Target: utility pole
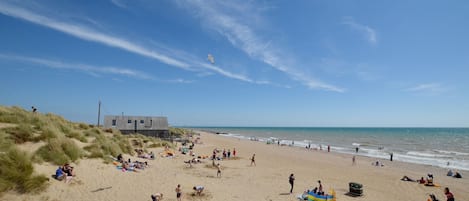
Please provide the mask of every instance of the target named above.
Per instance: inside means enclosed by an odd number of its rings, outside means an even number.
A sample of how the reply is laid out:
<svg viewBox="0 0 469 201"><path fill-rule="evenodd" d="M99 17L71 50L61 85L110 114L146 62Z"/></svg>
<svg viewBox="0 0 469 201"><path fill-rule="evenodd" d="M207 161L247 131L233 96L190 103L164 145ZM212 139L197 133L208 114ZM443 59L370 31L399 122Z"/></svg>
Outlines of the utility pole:
<svg viewBox="0 0 469 201"><path fill-rule="evenodd" d="M101 102L99 99L98 110L98 121L97 126L99 129L100 125L100 112L101 106Z"/></svg>

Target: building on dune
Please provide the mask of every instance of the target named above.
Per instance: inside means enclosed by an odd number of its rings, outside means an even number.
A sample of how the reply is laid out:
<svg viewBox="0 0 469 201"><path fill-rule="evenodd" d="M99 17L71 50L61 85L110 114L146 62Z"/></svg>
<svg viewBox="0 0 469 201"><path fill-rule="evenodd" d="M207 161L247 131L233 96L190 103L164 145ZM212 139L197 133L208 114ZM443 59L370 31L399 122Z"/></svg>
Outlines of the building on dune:
<svg viewBox="0 0 469 201"><path fill-rule="evenodd" d="M109 128L118 129L123 134L132 134L137 133L142 134L148 136L156 137L164 139L170 139L170 135L168 122L167 117L145 116L135 116L113 115L106 115L104 119L104 127Z"/></svg>

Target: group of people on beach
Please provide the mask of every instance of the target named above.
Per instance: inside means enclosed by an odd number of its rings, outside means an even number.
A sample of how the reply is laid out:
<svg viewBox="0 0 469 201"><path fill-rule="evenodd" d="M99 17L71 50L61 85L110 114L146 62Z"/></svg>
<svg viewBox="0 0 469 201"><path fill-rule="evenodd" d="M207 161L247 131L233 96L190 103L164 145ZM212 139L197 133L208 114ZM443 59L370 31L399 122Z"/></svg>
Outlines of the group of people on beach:
<svg viewBox="0 0 469 201"><path fill-rule="evenodd" d="M54 176L54 178L60 181L62 181L62 180L66 183L70 183L74 176L75 176L74 167L70 166L70 164L66 163L62 166L60 166L58 167Z"/></svg>
<svg viewBox="0 0 469 201"><path fill-rule="evenodd" d="M195 185L197 186L193 186L194 193L192 194L199 196L201 196L205 188L204 186L200 185ZM182 188L180 184L178 184L175 189L176 195L176 199L177 201L181 201L182 199ZM152 201L159 201L163 199L163 194L161 193L154 193L156 194L152 194L151 197Z"/></svg>
<svg viewBox="0 0 469 201"><path fill-rule="evenodd" d="M135 171L138 169L142 170L149 166L147 161L141 162L143 161L134 161L132 162L130 158L127 160L124 159L121 153L115 159L114 163L117 167L117 168L122 170L123 172L128 171ZM120 162L120 166L119 164Z"/></svg>
<svg viewBox="0 0 469 201"><path fill-rule="evenodd" d="M222 151L216 148L212 151L212 155L211 159L213 160L217 160L230 159L233 157L236 157L236 150L234 147L232 152L229 148L228 150L224 149ZM221 156L220 156L217 154L221 152L221 154L222 152Z"/></svg>
<svg viewBox="0 0 469 201"><path fill-rule="evenodd" d="M462 176L458 171L454 171L454 172L450 169L447 174L447 176L448 176L456 178L462 178Z"/></svg>
<svg viewBox="0 0 469 201"><path fill-rule="evenodd" d="M136 152L138 157L140 158L149 159L155 159L155 156L153 152L147 153L145 153L143 149L135 149L135 153Z"/></svg>
<svg viewBox="0 0 469 201"><path fill-rule="evenodd" d="M411 178L407 176L402 176L404 177L400 179L403 181L418 182L419 184L423 184L426 186L439 186L435 184L433 180L434 178L433 174L429 173L428 175L427 173L427 178L421 177L421 179L420 180L416 180ZM447 201L454 201L454 196L450 191L448 187L447 186L444 190L444 193L447 198ZM438 201L438 200L434 194L430 194L429 196L430 198L426 201Z"/></svg>

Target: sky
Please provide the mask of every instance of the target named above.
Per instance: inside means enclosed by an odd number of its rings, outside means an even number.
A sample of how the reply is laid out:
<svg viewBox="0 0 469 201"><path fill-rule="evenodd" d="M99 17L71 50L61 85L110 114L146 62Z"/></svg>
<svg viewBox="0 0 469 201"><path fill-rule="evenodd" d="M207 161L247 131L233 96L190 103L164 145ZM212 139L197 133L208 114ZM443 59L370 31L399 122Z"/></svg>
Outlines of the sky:
<svg viewBox="0 0 469 201"><path fill-rule="evenodd" d="M469 127L469 25L469 2L461 0L449 1L420 0L412 1L378 1L370 0L335 1L301 0L297 1L265 0L252 1L180 0L155 1L145 0L54 1L48 0L32 1L0 0L0 105L22 107L29 110L33 105L42 113L55 113L73 121L96 124L98 118L97 109L101 101L101 115L122 115L166 116L172 126L282 126L329 127L333 126L356 127Z"/></svg>

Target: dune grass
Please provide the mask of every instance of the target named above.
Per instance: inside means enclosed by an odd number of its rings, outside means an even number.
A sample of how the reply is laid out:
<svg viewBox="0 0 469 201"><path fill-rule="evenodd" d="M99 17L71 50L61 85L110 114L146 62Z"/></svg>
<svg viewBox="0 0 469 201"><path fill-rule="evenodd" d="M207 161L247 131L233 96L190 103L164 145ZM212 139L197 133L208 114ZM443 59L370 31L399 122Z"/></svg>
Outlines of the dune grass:
<svg viewBox="0 0 469 201"><path fill-rule="evenodd" d="M84 154L83 150L76 145L73 141L67 138L62 137L60 138L52 138L47 140L47 144L43 146L37 150L36 155L45 161L50 162L56 165L62 165L66 163L74 162L81 158Z"/></svg>
<svg viewBox="0 0 469 201"><path fill-rule="evenodd" d="M83 157L92 158L102 158L106 163L111 161L109 155L116 156L122 153L134 155L134 148L140 148L144 149L164 146L175 147L172 143L151 137L138 134L134 135L122 135L119 130L111 129L103 129L83 123L75 123L67 120L60 116L48 113L48 114L35 113L18 107L6 107L0 106L0 123L6 123L17 124L14 126L0 129L0 196L5 192L13 190L19 193L32 193L39 192L48 187L47 176L34 174L33 162L48 162L55 165L63 165L64 163L77 162ZM15 146L26 142L45 142L45 145L41 147L34 153L28 153L20 150ZM171 135L176 136L186 135L189 131L185 129L175 128L177 129L170 128L175 131ZM82 149L71 139L75 139L89 144Z"/></svg>
<svg viewBox="0 0 469 201"><path fill-rule="evenodd" d="M41 191L47 188L47 182L48 178L44 175L34 175L34 169L31 160L31 156L27 152L21 151L9 143L2 142L0 150L0 195L5 192L10 190L14 190L20 193L36 193ZM2 133L0 137L3 140L8 140L3 137L5 137L5 133Z"/></svg>

